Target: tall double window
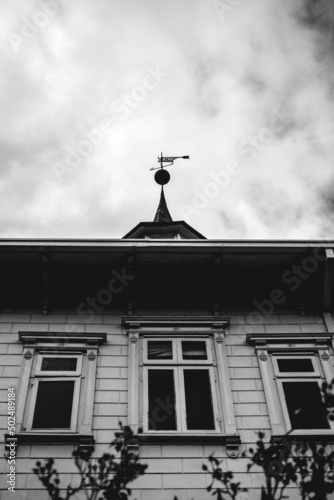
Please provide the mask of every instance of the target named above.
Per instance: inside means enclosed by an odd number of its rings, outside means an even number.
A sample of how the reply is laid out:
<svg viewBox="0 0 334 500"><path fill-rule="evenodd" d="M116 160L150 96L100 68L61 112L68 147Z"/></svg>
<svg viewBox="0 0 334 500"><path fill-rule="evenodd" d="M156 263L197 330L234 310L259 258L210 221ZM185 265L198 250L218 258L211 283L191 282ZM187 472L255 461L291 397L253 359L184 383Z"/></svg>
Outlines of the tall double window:
<svg viewBox="0 0 334 500"><path fill-rule="evenodd" d="M240 438L237 434L225 347L225 329L228 325L228 318L207 318L187 317L183 318L127 317L122 319L129 335L129 425L135 429L141 427L143 431L141 440L143 444L151 442L205 442L226 443L229 456L237 456L237 449Z"/></svg>
<svg viewBox="0 0 334 500"><path fill-rule="evenodd" d="M211 339L163 338L144 338L143 343L143 426L145 431L167 431L174 432L201 431L219 431L219 414L212 354Z"/></svg>

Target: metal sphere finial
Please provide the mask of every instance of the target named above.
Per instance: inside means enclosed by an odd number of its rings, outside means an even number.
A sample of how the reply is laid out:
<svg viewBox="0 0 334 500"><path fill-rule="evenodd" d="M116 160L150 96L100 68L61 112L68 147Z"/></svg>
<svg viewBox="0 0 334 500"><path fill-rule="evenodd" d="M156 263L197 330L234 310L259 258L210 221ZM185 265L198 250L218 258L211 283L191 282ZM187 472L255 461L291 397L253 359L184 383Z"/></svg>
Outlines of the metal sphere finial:
<svg viewBox="0 0 334 500"><path fill-rule="evenodd" d="M160 168L162 169L157 170L154 177L157 184L162 185L166 185L170 180L170 175L168 171L164 169Z"/></svg>
<svg viewBox="0 0 334 500"><path fill-rule="evenodd" d="M152 168L149 170L157 170L156 174L155 175L155 180L158 184L162 186L167 184L170 180L170 176L169 172L165 170L165 166L166 167L173 165L175 160L179 158L185 159L189 159L189 156L171 157L163 157L163 155L161 152L161 157L158 157L158 163L160 163L160 167L156 168ZM167 161L169 165L164 165Z"/></svg>

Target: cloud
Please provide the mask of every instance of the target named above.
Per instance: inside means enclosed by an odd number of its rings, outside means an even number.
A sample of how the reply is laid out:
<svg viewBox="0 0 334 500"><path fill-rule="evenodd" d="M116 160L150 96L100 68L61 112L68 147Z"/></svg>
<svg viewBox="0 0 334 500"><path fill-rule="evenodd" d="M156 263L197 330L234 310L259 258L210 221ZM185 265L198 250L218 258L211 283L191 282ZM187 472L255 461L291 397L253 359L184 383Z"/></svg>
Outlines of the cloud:
<svg viewBox="0 0 334 500"><path fill-rule="evenodd" d="M195 193L212 180L209 173L221 171L231 161L239 161L243 171L204 208L188 220L200 233L212 238L334 238L332 186L334 182L333 166L333 3L325 0L268 1L262 0L244 1L221 18L210 1L190 0L165 2L152 0L128 1L51 0L7 2L1 4L0 102L3 119L0 126L0 193L1 199L0 234L15 237L120 237L141 221L153 219L159 199L159 189L149 168L157 166L156 156L162 152L167 155L190 155L190 161L178 161L170 170L172 181L166 188L166 197L173 219L180 220L182 204L192 205ZM66 165L68 151L78 150L80 142L87 140L87 133L98 128L104 119L113 123L113 130L60 179L53 168L55 162ZM291 116L291 120L257 151L251 162L240 146L258 137L271 123L277 109ZM23 37L25 26L33 22L51 1L57 4L47 23L15 50L10 33ZM141 99L140 89L150 70L158 68L167 75ZM111 107L116 101L123 105L123 114Z"/></svg>

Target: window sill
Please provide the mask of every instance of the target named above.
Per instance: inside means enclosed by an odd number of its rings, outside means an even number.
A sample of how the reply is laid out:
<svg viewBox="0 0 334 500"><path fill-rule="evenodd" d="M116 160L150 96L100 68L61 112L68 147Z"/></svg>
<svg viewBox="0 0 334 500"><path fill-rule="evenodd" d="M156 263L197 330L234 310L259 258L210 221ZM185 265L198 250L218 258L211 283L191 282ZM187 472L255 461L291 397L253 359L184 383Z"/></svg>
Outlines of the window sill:
<svg viewBox="0 0 334 500"><path fill-rule="evenodd" d="M175 434L159 433L154 434L142 433L137 436L139 440L135 440L127 445L135 454L138 450L139 446L154 444L176 444L180 445L187 444L212 444L225 445L226 447L228 456L235 459L239 453L239 445L241 441L239 435L213 434Z"/></svg>
<svg viewBox="0 0 334 500"><path fill-rule="evenodd" d="M18 445L23 444L73 444L81 446L89 446L93 445L95 441L93 435L89 435L64 433L22 433L24 432L10 436L9 434L5 434L5 443L14 442Z"/></svg>
<svg viewBox="0 0 334 500"><path fill-rule="evenodd" d="M300 431L295 431L291 433L287 434L279 435L274 435L270 438L272 443L277 444L280 442L302 443L309 442L334 442L334 433L331 431L327 431L321 432L317 431L313 434L312 431L304 431L306 432Z"/></svg>

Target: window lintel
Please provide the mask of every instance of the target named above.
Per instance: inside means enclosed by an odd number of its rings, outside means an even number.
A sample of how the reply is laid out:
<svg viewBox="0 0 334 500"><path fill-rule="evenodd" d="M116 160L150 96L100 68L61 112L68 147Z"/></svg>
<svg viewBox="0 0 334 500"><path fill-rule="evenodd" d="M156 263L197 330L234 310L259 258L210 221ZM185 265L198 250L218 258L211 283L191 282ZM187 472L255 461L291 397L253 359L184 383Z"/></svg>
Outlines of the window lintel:
<svg viewBox="0 0 334 500"><path fill-rule="evenodd" d="M135 330L138 331L145 330L149 333L151 329L155 329L155 332L160 329L164 331L171 331L177 328L183 331L189 331L193 328L193 334L195 329L205 329L213 331L224 330L229 326L230 318L225 316L181 316L177 317L165 316L142 316L138 317L132 316L122 317L122 323L126 328L129 334Z"/></svg>
<svg viewBox="0 0 334 500"><path fill-rule="evenodd" d="M74 333L58 332L28 332L20 331L18 333L19 339L22 343L26 344L31 345L39 343L61 343L86 344L87 346L100 345L106 342L107 337L106 333L82 333L78 334Z"/></svg>
<svg viewBox="0 0 334 500"><path fill-rule="evenodd" d="M305 347L307 347L311 344L316 348L323 348L328 345L332 338L332 335L328 333L318 333L316 334L312 333L308 334L302 333L296 333L292 334L288 333L284 334L276 333L270 334L247 334L247 344L263 348L280 345L283 347L290 346L291 348L290 344L296 344L297 348L302 348L304 344L309 344Z"/></svg>

